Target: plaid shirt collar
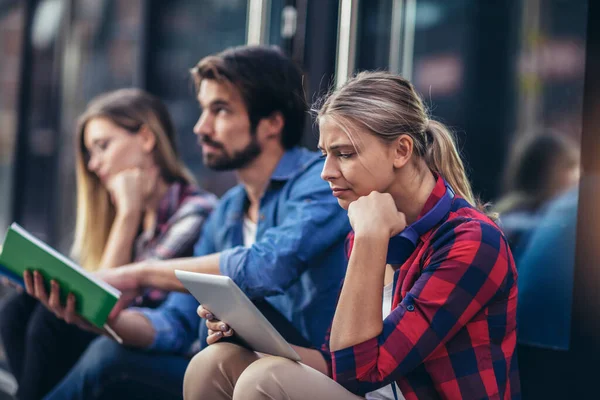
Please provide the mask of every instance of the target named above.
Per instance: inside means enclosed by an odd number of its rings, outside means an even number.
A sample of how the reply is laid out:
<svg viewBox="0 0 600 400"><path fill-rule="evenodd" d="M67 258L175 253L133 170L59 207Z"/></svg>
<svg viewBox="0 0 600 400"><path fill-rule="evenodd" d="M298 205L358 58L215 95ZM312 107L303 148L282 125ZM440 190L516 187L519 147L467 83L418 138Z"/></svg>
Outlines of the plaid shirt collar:
<svg viewBox="0 0 600 400"><path fill-rule="evenodd" d="M444 195L447 189L446 188L444 180L437 174L433 174L436 178L436 183L431 193L425 203L417 219L420 219L436 205ZM354 240L354 231L350 231L348 235L346 241L346 250L347 256L349 259ZM435 229L431 229L419 238L419 242L426 242Z"/></svg>
<svg viewBox="0 0 600 400"><path fill-rule="evenodd" d="M436 183L431 193L425 203L417 219L421 218L435 206L445 194L447 189L445 183L444 179L439 175L434 173L436 179ZM435 229L431 229L419 238L419 241L423 242L427 241Z"/></svg>
<svg viewBox="0 0 600 400"><path fill-rule="evenodd" d="M178 210L182 199L182 195L187 195L187 192L193 192L193 186L189 185L185 185L180 182L174 182L169 187L167 191L160 201L157 211L156 229L157 233L164 233L168 228L170 220Z"/></svg>

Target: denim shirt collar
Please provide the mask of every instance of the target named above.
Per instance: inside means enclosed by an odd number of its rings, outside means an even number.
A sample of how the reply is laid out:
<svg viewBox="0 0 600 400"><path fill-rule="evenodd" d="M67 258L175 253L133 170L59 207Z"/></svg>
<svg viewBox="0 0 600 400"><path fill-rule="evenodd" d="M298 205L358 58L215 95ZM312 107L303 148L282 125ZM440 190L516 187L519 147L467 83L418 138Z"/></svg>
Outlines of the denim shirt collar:
<svg viewBox="0 0 600 400"><path fill-rule="evenodd" d="M297 173L304 166L303 159L303 148L295 147L284 152L278 163L270 179L271 182L268 189L276 189L282 186ZM244 215L247 199L247 194L244 186L241 184L238 194L232 198L226 214L226 229L234 226L238 226ZM236 232L236 237L241 235L241 229L238 235Z"/></svg>
<svg viewBox="0 0 600 400"><path fill-rule="evenodd" d="M271 177L271 181L287 181L298 171L301 166L300 160L302 155L301 148L295 147L284 153Z"/></svg>

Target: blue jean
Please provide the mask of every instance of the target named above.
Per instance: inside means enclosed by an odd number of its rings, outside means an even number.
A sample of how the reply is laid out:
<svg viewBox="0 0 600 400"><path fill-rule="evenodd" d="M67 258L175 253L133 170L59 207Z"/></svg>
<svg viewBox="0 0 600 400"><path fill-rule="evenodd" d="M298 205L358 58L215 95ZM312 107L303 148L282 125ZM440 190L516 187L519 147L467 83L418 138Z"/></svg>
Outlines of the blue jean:
<svg viewBox="0 0 600 400"><path fill-rule="evenodd" d="M136 349L127 348L105 337L95 339L70 372L45 398L46 400L105 399L182 399L184 374L190 359L181 355L163 354L154 353Z"/></svg>
<svg viewBox="0 0 600 400"><path fill-rule="evenodd" d="M4 300L0 306L0 336L5 349L9 366L18 383L17 397L21 400L38 400L48 393L64 378L97 335L82 330L59 319L36 300L28 295L15 293Z"/></svg>

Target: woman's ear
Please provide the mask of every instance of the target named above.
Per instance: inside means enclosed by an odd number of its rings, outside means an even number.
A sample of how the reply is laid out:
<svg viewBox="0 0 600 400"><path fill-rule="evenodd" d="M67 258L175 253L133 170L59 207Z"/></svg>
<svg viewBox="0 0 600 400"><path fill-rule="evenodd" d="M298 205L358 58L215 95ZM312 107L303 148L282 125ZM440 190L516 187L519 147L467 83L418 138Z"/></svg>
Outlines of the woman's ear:
<svg viewBox="0 0 600 400"><path fill-rule="evenodd" d="M414 144L413 138L406 134L402 134L394 142L394 168L400 168L407 164L412 156L413 152Z"/></svg>
<svg viewBox="0 0 600 400"><path fill-rule="evenodd" d="M152 131L145 125L142 125L137 134L141 142L143 150L147 153L151 153L154 149L156 145L156 137Z"/></svg>

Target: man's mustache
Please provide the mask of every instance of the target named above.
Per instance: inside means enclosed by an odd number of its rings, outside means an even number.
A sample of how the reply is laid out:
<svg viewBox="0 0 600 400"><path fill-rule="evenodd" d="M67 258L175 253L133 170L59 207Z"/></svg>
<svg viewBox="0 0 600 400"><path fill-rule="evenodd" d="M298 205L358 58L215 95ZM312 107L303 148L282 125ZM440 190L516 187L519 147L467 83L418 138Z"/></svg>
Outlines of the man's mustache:
<svg viewBox="0 0 600 400"><path fill-rule="evenodd" d="M222 149L224 149L224 147L222 143L212 140L210 137L206 136L201 136L199 140L199 144L202 145L206 145L217 148Z"/></svg>

